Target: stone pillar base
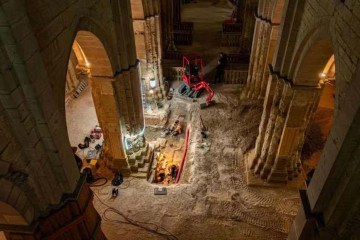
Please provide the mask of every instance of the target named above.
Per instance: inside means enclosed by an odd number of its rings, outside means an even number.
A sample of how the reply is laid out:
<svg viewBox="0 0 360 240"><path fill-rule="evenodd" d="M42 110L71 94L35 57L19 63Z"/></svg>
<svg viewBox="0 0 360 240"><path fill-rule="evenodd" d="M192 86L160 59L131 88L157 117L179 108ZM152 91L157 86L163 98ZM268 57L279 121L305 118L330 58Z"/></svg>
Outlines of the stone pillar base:
<svg viewBox="0 0 360 240"><path fill-rule="evenodd" d="M130 175L131 171L127 161L126 159L113 159L112 162L112 168L116 169L117 170L125 177L131 176Z"/></svg>
<svg viewBox="0 0 360 240"><path fill-rule="evenodd" d="M267 179L268 182L277 183L287 183L288 179L288 174L287 172L279 171L272 171L268 178Z"/></svg>
<svg viewBox="0 0 360 240"><path fill-rule="evenodd" d="M285 184L280 182L269 182L264 179L261 179L258 174L255 174L253 170L249 167L251 167L251 158L252 160L254 153L255 155L254 151L251 151L251 152L245 155L245 165L246 167L245 172L247 184L249 186L255 187L256 186L264 187L281 188L285 186ZM294 179L293 181L289 181L286 183L286 187L290 189L297 189L301 188L302 185L303 187L304 180L300 175L299 177Z"/></svg>
<svg viewBox="0 0 360 240"><path fill-rule="evenodd" d="M8 240L29 239L29 240L52 239L74 239L79 240L86 239L107 240L100 227L101 219L93 205L93 195L87 183L85 183L86 176L83 174L74 193L67 195L65 194L61 203L50 210L47 216L39 218L36 222L29 226L0 225L0 230L4 231L5 235Z"/></svg>

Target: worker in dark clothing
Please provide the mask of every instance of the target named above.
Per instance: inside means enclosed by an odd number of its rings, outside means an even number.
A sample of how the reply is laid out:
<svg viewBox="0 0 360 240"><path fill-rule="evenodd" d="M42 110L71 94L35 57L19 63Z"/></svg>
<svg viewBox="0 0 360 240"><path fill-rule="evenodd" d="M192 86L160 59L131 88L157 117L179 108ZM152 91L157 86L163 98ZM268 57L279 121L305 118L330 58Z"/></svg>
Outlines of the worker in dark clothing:
<svg viewBox="0 0 360 240"><path fill-rule="evenodd" d="M218 62L217 62L215 78L214 83L221 82L222 82L226 65L227 65L227 58L225 54L221 52L219 56Z"/></svg>

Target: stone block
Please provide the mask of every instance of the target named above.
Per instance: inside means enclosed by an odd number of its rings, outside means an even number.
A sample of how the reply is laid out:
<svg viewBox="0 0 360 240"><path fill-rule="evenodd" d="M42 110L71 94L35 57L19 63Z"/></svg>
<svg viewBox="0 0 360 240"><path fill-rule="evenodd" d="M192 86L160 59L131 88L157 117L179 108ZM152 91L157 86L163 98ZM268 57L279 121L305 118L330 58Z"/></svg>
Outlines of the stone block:
<svg viewBox="0 0 360 240"><path fill-rule="evenodd" d="M9 162L1 161L0 159L0 176L5 175L7 174L10 167L10 163Z"/></svg>
<svg viewBox="0 0 360 240"><path fill-rule="evenodd" d="M0 178L0 199L5 202L6 202L9 197L13 187L13 185L8 181L3 178Z"/></svg>
<svg viewBox="0 0 360 240"><path fill-rule="evenodd" d="M18 5L18 1L6 1L2 3L2 7L3 9L6 13L7 20L12 24L19 21L22 17L23 18L26 12L25 5L19 4Z"/></svg>
<svg viewBox="0 0 360 240"><path fill-rule="evenodd" d="M36 127L34 122L31 116L28 116L27 118L23 120L23 125L25 129L25 130L29 135L31 131L35 129L35 127Z"/></svg>
<svg viewBox="0 0 360 240"><path fill-rule="evenodd" d="M9 143L5 149L1 154L1 159L4 161L11 163L16 157L19 154L20 148L16 143L12 141L12 142Z"/></svg>
<svg viewBox="0 0 360 240"><path fill-rule="evenodd" d="M38 124L37 127L37 129L39 133L40 137L42 137L43 139L43 137L47 138L51 137L50 133L48 129L48 125L46 124Z"/></svg>
<svg viewBox="0 0 360 240"><path fill-rule="evenodd" d="M21 43L17 45L19 50L20 54L22 60L25 61L31 57L32 56L33 56L36 51L39 51L38 47L38 43L36 37L32 34L30 34L28 35L19 42Z"/></svg>
<svg viewBox="0 0 360 240"><path fill-rule="evenodd" d="M18 107L18 111L20 116L20 120L22 121L26 118L29 117L30 113L25 102L22 102Z"/></svg>
<svg viewBox="0 0 360 240"><path fill-rule="evenodd" d="M25 69L27 76L26 75L27 81L31 82L33 88L29 88L27 92L25 94L27 98L36 98L39 94L43 92L48 85L48 78L47 73L43 66L43 61L44 61L39 53L36 53L32 56L26 62L26 71ZM32 69L37 69L36 71L32 71ZM25 79L25 77L22 78Z"/></svg>
<svg viewBox="0 0 360 240"><path fill-rule="evenodd" d="M22 193L20 189L21 188L15 187L13 187L8 199L8 202L12 204L15 204Z"/></svg>

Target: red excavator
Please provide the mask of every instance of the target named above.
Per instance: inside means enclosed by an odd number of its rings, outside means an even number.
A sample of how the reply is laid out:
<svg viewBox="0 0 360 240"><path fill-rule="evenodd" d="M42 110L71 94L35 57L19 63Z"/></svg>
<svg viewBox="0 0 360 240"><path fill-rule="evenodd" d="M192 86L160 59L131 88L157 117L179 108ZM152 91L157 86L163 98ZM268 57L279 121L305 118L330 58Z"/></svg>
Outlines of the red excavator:
<svg viewBox="0 0 360 240"><path fill-rule="evenodd" d="M190 54L183 57L183 61L182 74L183 82L180 86L178 90L180 94L193 98L198 98L204 89L208 92L208 96L206 98L206 102L199 105L201 109L202 109L214 104L216 101L212 100L214 93L207 82L204 81L203 76L204 76L203 71L203 59L196 54Z"/></svg>

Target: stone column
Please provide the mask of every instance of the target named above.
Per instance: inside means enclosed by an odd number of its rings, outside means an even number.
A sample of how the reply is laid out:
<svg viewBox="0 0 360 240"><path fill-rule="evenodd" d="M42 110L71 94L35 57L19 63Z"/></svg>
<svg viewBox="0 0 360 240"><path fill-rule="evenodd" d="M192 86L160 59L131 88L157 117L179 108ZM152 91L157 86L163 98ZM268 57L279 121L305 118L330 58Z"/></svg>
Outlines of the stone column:
<svg viewBox="0 0 360 240"><path fill-rule="evenodd" d="M126 111L122 111L123 108L120 109L120 105L117 98L114 87L114 79L105 78L97 77L91 77L92 94L96 111L99 122L100 127L102 128L105 141L105 155L108 160L110 165L114 168L121 171L124 175L128 175L130 172L129 168L124 151L122 137L122 132L119 120L121 115L126 115Z"/></svg>
<svg viewBox="0 0 360 240"><path fill-rule="evenodd" d="M145 21L144 29L145 41L146 63L146 73L145 78L155 78L156 86L155 90L157 95L161 100L165 96L162 71L161 66L161 53L162 55L161 46L161 36L160 17L157 15L147 18ZM150 89L148 82L146 85L148 90Z"/></svg>
<svg viewBox="0 0 360 240"><path fill-rule="evenodd" d="M263 78L260 88L260 93L258 97L260 99L264 98L266 92L267 86L267 81L269 74L270 76L270 71L272 71L272 65L270 70L268 66L272 63L272 61L273 57L279 32L279 25L275 24L272 24L269 28L271 29L270 30L268 42L266 46L266 52L267 52L266 56L266 60L264 68L263 75L259 77Z"/></svg>
<svg viewBox="0 0 360 240"><path fill-rule="evenodd" d="M253 88L253 91L249 93L249 98L254 99L261 98L260 91L261 93L261 88L265 80L266 79L263 79L266 66L267 58L267 54L270 42L271 26L270 24L263 21L261 23L261 39L259 45L259 50L257 58L258 61L255 63L255 67L254 69L255 71L254 76L255 84Z"/></svg>
<svg viewBox="0 0 360 240"><path fill-rule="evenodd" d="M269 74L267 70L267 65L272 63L272 61L277 42L280 23L279 24L279 19L277 19L272 16L274 7L277 3L276 1L259 1L257 12L255 15L255 29L252 40L252 47L247 84L245 92L242 96L251 99L263 99L265 95L267 87L267 81ZM253 12L254 5L249 4L247 12ZM249 22L249 17L244 19Z"/></svg>
<svg viewBox="0 0 360 240"><path fill-rule="evenodd" d="M162 37L162 32L161 17L160 15L156 15L155 18L156 36L156 40L157 56L157 60L156 58L157 64L158 74L159 86L161 87L163 95L164 94L166 94L164 90L163 74L162 67L163 49L162 50L163 44ZM166 95L162 96L165 97L165 96Z"/></svg>
<svg viewBox="0 0 360 240"><path fill-rule="evenodd" d="M137 67L131 67L129 71L125 71L115 77L114 86L118 103L118 107L120 111L120 117L124 124L124 134L135 135L142 131L144 126L144 120L142 104L142 100L140 82L139 75Z"/></svg>
<svg viewBox="0 0 360 240"><path fill-rule="evenodd" d="M257 70L257 60L259 55L260 47L261 33L262 25L260 20L256 18L255 27L253 40L252 47L252 51L251 51L249 67L248 76L246 87L244 91L243 97L249 98L252 94L251 94L254 88L255 80L255 74Z"/></svg>
<svg viewBox="0 0 360 240"><path fill-rule="evenodd" d="M133 114L135 117L135 119L133 123L133 130L130 134L138 134L143 131L144 125L143 105L142 100L141 83L138 66L134 67L131 67L130 71L129 80L131 84L131 88L133 100L128 99L127 104L133 106L134 106Z"/></svg>
<svg viewBox="0 0 360 240"><path fill-rule="evenodd" d="M276 84L275 91L272 103L268 121L267 120L266 131L264 134L264 137L263 144L258 143L257 148L261 148L261 151L260 156L256 164L256 166L253 166L255 174L260 174L264 166L267 157L268 151L273 134L276 121L276 118L279 112L279 106L284 86L284 80L276 78Z"/></svg>
<svg viewBox="0 0 360 240"><path fill-rule="evenodd" d="M277 78L275 74L271 74L268 78L267 83L268 81L267 88L265 98L263 106L263 111L260 124L259 127L259 134L256 140L255 148L253 158L251 161L250 166L251 169L254 169L257 163L260 156L262 147L264 142L265 133L273 101L275 92L275 90L277 83Z"/></svg>
<svg viewBox="0 0 360 240"><path fill-rule="evenodd" d="M269 146L265 164L260 174L261 178L267 178L270 171L274 163L275 158L278 150L280 140L282 136L285 121L287 116L290 103L293 94L290 83L286 82L284 86L278 112L276 117L275 124L272 137Z"/></svg>
<svg viewBox="0 0 360 240"><path fill-rule="evenodd" d="M280 142L278 148L275 161L272 167L271 172L268 177L268 181L273 182L287 182L289 178L293 178L294 162L296 163L298 153L301 149L300 143L301 145L306 134L304 134L310 118L312 114L314 102L318 102L318 98L320 97L320 88L316 87L308 87L300 88L295 86L294 91L293 98L290 105L287 118L281 140L276 138L276 141Z"/></svg>
<svg viewBox="0 0 360 240"><path fill-rule="evenodd" d="M176 48L174 44L173 23L173 0L161 0L161 5L162 23L161 21L163 33L162 36L164 44L163 45L165 51L165 49L172 50L176 50Z"/></svg>
<svg viewBox="0 0 360 240"><path fill-rule="evenodd" d="M174 23L180 23L181 21L181 0L172 0L173 2L173 15Z"/></svg>
<svg viewBox="0 0 360 240"><path fill-rule="evenodd" d="M239 11L239 16L237 16L238 21L242 22L242 30L240 42L240 52L246 53L250 53L251 51L251 47L253 40L254 33L255 19L254 15L256 11L257 7L257 1L245 0L247 1L240 1L240 6L237 6Z"/></svg>

